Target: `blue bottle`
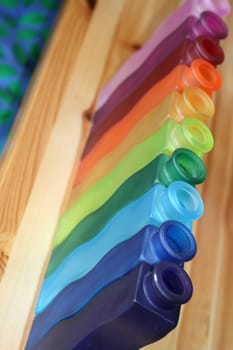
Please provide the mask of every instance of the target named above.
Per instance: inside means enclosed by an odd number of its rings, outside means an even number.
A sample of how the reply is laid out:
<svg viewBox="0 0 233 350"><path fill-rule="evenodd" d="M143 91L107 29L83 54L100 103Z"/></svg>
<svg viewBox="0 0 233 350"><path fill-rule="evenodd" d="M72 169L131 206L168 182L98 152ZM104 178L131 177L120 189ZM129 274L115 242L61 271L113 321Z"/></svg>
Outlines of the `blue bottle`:
<svg viewBox="0 0 233 350"><path fill-rule="evenodd" d="M141 263L129 273L103 290L80 312L61 322L43 337L39 343L31 349L36 350L50 350L54 349L65 350L111 350L135 350L150 343L154 342L163 337L175 327L178 321L180 309L180 305L187 302L190 298L192 294L192 284L190 279L184 270L176 264L171 262L162 262L154 266L145 263Z"/></svg>
<svg viewBox="0 0 233 350"><path fill-rule="evenodd" d="M36 313L41 312L61 291L64 288L71 283L81 278L94 268L94 267L110 249L133 236L145 226L150 224L159 227L164 221L171 220L179 221L191 228L192 221L199 218L202 214L204 208L202 200L199 194L194 187L182 181L175 181L167 187L160 184L156 184L147 192L137 200L131 203L118 212L98 234L94 238L78 247L64 259L61 265L48 277L44 280L36 309Z"/></svg>
<svg viewBox="0 0 233 350"><path fill-rule="evenodd" d="M148 191L157 183L167 186L174 181L181 180L191 184L195 185L204 181L206 174L205 166L201 159L189 149L178 148L173 152L171 156L162 153L154 159L146 166L128 178L101 207L86 217L76 226L65 240L53 249L52 253L46 273L46 277L53 273L66 257L69 254L80 245L93 238L111 219L117 212L132 202L136 200L146 192Z"/></svg>
<svg viewBox="0 0 233 350"><path fill-rule="evenodd" d="M128 273L142 261L146 262L152 265L165 260L174 262L182 266L184 261L187 261L193 258L196 252L196 243L194 237L189 229L179 222L173 221L167 221L158 228L151 226L147 226L130 239L121 243L108 252L94 268L87 275L64 288L44 311L35 317L26 349L29 350L52 328L59 322L70 317L85 307L102 289Z"/></svg>

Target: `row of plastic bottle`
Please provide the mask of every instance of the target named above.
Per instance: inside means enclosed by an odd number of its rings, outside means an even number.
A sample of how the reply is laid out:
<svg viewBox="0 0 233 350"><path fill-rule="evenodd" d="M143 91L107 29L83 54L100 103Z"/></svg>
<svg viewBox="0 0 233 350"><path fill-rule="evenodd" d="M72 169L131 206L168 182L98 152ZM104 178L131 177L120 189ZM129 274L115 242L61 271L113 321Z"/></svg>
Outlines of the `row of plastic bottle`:
<svg viewBox="0 0 233 350"><path fill-rule="evenodd" d="M203 213L204 207L201 197L194 186L205 181L206 171L202 157L213 148L213 137L205 123L214 116L215 108L211 95L221 87L221 77L216 68L225 59L219 41L227 36L227 28L221 17L227 15L230 9L227 1L188 0L166 19L142 48L127 61L102 91L98 100L93 126L74 180L74 199L68 210L61 216L54 241L54 247L36 307L36 313L26 349L43 350L55 349L60 350L83 349L104 350L136 350L163 337L176 326L179 316L180 306L192 297L192 282L183 268L184 262L192 259L196 252L196 241L191 231L193 220L199 219Z"/></svg>
<svg viewBox="0 0 233 350"><path fill-rule="evenodd" d="M0 0L0 40L1 44L0 53L0 155L5 147L20 104L28 86L31 77L41 52L54 23L61 1L59 0Z"/></svg>

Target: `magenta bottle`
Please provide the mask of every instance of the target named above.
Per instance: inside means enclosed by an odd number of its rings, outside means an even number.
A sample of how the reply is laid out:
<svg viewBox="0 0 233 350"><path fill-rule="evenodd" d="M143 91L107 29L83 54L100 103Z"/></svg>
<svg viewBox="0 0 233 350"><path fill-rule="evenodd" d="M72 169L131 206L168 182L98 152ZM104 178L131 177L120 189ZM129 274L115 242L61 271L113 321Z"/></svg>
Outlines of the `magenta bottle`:
<svg viewBox="0 0 233 350"><path fill-rule="evenodd" d="M107 100L114 90L138 68L159 44L171 34L177 30L177 28L187 21L189 17L193 17L198 20L203 12L210 11L221 17L227 16L230 12L231 8L228 0L188 0L162 22L147 42L144 44L142 49L137 52L129 59L125 63L114 77L102 91L97 104L97 109L99 109ZM211 28L218 26L213 22L211 22Z"/></svg>

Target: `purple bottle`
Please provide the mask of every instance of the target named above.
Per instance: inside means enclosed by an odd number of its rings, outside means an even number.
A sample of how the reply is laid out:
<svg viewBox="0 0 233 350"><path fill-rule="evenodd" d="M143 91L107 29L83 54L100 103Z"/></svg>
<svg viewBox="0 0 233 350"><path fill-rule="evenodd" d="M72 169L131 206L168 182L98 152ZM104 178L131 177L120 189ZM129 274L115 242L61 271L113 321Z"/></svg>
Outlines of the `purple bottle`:
<svg viewBox="0 0 233 350"><path fill-rule="evenodd" d="M177 65L182 63L192 67L192 63L194 63L196 58L210 59L212 64L217 59L223 60L223 51L216 41L205 36L200 36L194 41L187 39L184 40L171 55L166 58L157 66L153 60L147 62L132 77L132 80L127 79L121 87L115 91L106 103L101 110L96 111L93 119L97 121L93 126L81 158L84 158L101 138L103 134L107 132L113 125L126 116L129 111L133 108L143 95L162 79L166 77ZM219 74L215 69L215 75L220 78ZM176 87L174 83L174 90ZM208 72L207 79L209 74Z"/></svg>
<svg viewBox="0 0 233 350"><path fill-rule="evenodd" d="M97 110L104 104L115 89L126 79L135 71L142 65L145 60L160 43L165 39L172 33L176 31L178 27L182 25L189 17L199 18L203 12L210 11L216 14L221 17L226 16L230 13L230 4L228 0L188 0L182 5L168 17L163 21L150 38L143 46L143 48L137 52L129 59L126 62L120 69L118 72L109 83L102 91L98 100L97 105ZM211 27L215 27L215 24L211 22Z"/></svg>
<svg viewBox="0 0 233 350"><path fill-rule="evenodd" d="M33 350L49 350L53 349L66 350L84 350L88 349L93 350L136 350L143 346L158 340L171 331L176 325L178 321L181 304L185 303L191 298L192 292L192 284L190 279L184 270L176 264L171 262L163 262L153 266L143 262L126 275L113 283L103 290L80 312L61 322L43 337Z"/></svg>
<svg viewBox="0 0 233 350"><path fill-rule="evenodd" d="M228 31L226 25L219 16L214 13L208 12L204 12L199 19L192 17L188 17L186 21L157 46L139 67L120 84L116 88L101 107L97 108L94 119L93 130L97 128L114 108L131 94L145 79L150 74L156 75L155 70L166 58L170 57L169 64L161 66L159 71L162 71L156 81L157 81L167 74L173 68L180 62L183 62L189 65L194 58L203 58L215 65L222 63L224 57L223 52L218 44L218 40L222 39L227 36ZM203 40L198 40L196 39L204 35L206 42ZM208 38L210 42L208 44Z"/></svg>

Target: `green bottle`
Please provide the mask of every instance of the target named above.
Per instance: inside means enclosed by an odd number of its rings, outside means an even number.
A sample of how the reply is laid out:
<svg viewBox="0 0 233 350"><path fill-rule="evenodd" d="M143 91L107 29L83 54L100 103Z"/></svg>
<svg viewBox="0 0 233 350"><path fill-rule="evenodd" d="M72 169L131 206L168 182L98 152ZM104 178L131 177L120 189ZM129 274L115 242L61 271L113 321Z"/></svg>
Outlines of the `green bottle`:
<svg viewBox="0 0 233 350"><path fill-rule="evenodd" d="M201 157L212 149L213 145L213 138L211 133L207 126L197 119L191 118L186 118L180 123L174 120L169 120L154 134L143 142L134 147L116 166L113 171L89 188L63 215L60 220L54 241L54 246L61 244L76 226L87 216L95 211L103 205L126 180L135 173L142 169L160 154L165 153L171 155L174 150L181 147L189 149Z"/></svg>

